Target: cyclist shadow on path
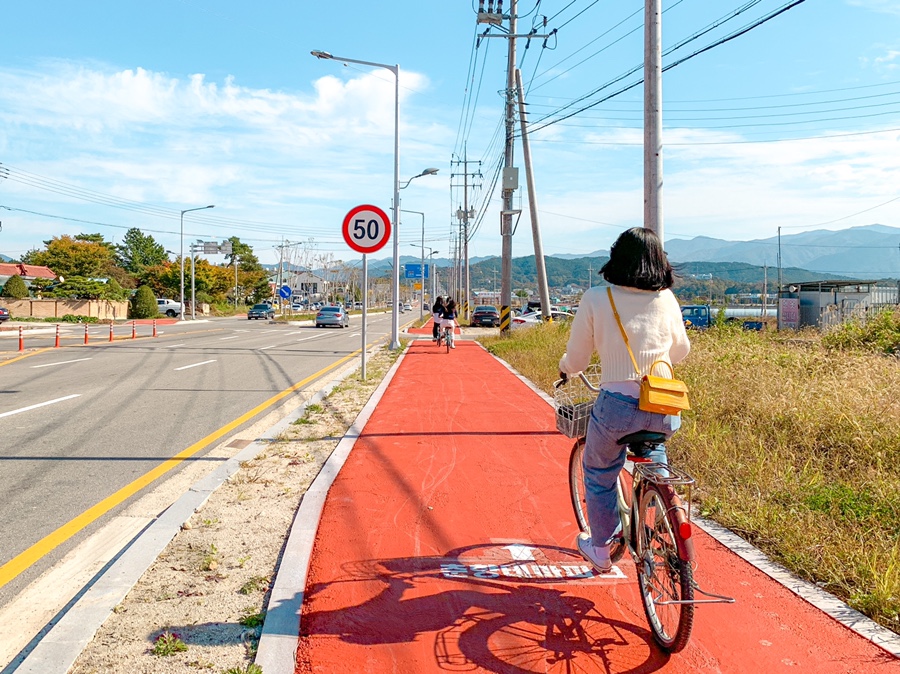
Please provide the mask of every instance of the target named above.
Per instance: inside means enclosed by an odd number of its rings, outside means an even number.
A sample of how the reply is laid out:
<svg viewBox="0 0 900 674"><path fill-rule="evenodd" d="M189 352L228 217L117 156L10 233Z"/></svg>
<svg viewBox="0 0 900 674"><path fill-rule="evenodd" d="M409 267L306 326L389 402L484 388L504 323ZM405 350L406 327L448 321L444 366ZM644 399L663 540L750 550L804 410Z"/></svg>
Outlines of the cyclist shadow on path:
<svg viewBox="0 0 900 674"><path fill-rule="evenodd" d="M301 620L301 651L315 659L315 638L335 635L344 643L367 646L417 642L425 635L434 634L434 658L438 669L448 671L471 671L477 667L487 671L520 674L563 671L644 674L660 670L669 658L654 647L648 629L600 614L592 600L566 592L584 589L577 579L563 584L559 580L524 582L520 579L446 578L443 567L458 561L466 547L442 557L401 558L344 564L344 578L308 587L304 599L306 607ZM343 597L358 597L369 590L372 596L359 604L334 607ZM318 597L334 608L315 611ZM359 584L345 592L339 585L346 583Z"/></svg>

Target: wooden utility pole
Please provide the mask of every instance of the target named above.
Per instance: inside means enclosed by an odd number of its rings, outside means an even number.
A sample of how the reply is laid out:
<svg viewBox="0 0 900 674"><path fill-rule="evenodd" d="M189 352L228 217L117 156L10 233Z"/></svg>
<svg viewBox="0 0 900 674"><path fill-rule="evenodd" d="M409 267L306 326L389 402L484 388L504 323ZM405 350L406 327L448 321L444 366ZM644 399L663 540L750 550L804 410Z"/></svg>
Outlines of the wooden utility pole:
<svg viewBox="0 0 900 674"><path fill-rule="evenodd" d="M654 231L664 243L662 197L663 172L662 167L662 85L661 40L661 0L645 0L645 48L644 71L644 226Z"/></svg>

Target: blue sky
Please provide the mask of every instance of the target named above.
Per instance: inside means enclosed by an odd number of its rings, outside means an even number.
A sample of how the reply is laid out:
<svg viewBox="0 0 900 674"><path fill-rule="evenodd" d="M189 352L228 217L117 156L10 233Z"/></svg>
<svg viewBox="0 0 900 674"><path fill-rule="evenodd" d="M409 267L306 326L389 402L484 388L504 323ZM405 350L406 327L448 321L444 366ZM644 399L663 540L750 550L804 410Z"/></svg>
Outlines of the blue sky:
<svg viewBox="0 0 900 674"><path fill-rule="evenodd" d="M339 259L356 259L339 235L342 217L354 205L371 202L389 211L393 190L393 77L389 71L317 60L308 53L315 48L354 59L401 65L401 180L434 166L440 174L416 179L401 193L403 209L425 212L425 245L447 254L462 199L462 168L450 161L466 155L483 177L469 191L477 214L469 250L472 256L499 254L500 191L487 195L502 149L497 137L505 83L506 39L484 39L476 50L475 2L237 2L230 0L158 0L152 2L32 0L4 5L0 39L0 253L15 257L55 235L98 232L117 242L129 227L142 227L172 251L180 250L179 210L215 203L215 209L185 215L185 241L239 236L254 246L263 262L274 262L282 239ZM837 229L874 223L900 225L900 4L890 0L807 0L749 32L669 69L664 76L664 215L666 238L714 237L747 240L813 229ZM558 30L550 41L519 42L519 59L526 84L538 203L545 254L588 252L607 247L623 229L642 224L641 86L548 127L563 106L598 89L588 103L640 78L640 72L602 88L642 62L642 1L638 0L520 0L520 32ZM710 29L663 58L668 65L789 4L786 0L663 0L663 49ZM515 201L524 211L512 245L514 257L533 253L523 171ZM416 256L422 233L421 216L406 214L400 228L401 252ZM390 257L389 247L372 257Z"/></svg>

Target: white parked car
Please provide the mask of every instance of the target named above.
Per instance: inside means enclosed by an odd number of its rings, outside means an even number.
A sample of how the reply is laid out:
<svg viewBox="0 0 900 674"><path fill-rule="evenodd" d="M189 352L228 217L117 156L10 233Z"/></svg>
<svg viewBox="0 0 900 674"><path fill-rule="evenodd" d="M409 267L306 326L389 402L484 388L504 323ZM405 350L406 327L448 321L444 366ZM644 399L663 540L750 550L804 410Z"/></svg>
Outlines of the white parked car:
<svg viewBox="0 0 900 674"><path fill-rule="evenodd" d="M168 298L158 298L157 300L159 313L167 316L171 318L177 317L182 311L180 303Z"/></svg>
<svg viewBox="0 0 900 674"><path fill-rule="evenodd" d="M542 323L542 314L539 312L532 312L519 315L512 318L511 325L511 329L533 326ZM574 318L574 314L565 311L551 310L551 317L554 322L569 321Z"/></svg>

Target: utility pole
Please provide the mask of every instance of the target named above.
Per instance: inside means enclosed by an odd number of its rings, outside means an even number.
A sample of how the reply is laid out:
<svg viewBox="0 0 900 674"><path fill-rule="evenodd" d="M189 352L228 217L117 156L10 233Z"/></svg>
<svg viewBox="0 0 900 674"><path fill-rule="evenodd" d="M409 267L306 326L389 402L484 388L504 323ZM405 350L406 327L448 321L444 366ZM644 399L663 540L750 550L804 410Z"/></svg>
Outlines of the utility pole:
<svg viewBox="0 0 900 674"><path fill-rule="evenodd" d="M463 159L450 162L454 164L464 166L461 174L451 173L451 179L460 175L464 178L463 185L463 205L457 209L456 215L462 230L461 236L463 245L462 254L464 268L463 275L463 299L461 303L464 318L468 320L470 316L470 308L471 292L468 245L469 239L469 220L475 216L474 208L470 208L468 204L468 197L469 177L482 178L480 171L470 173L468 169L468 163L477 163L480 167L481 161L471 162L467 159L467 154L464 149Z"/></svg>
<svg viewBox="0 0 900 674"><path fill-rule="evenodd" d="M511 289L513 216L521 212L513 209L513 195L518 186L518 169L513 166L516 98L515 86L516 52L516 39L520 37L528 39L550 37L532 32L522 35L517 35L517 0L510 0L509 14L504 17L502 0L497 0L495 11L493 0L488 0L486 12L484 0L479 0L478 24L501 25L504 18L508 18L509 26L507 33L493 35L486 33L479 38L498 37L508 39L508 53L505 116L505 157L502 181L501 235L502 239L501 258L500 325L501 334L508 334L511 323Z"/></svg>
<svg viewBox="0 0 900 674"><path fill-rule="evenodd" d="M661 0L645 0L645 47L644 70L644 226L657 234L664 243L664 231L662 213L662 81L661 44Z"/></svg>
<svg viewBox="0 0 900 674"><path fill-rule="evenodd" d="M516 68L515 75L518 99L524 161L529 202L529 209L532 225L538 292L541 305L542 320L548 322L552 319L550 309L550 298L537 209L535 189L529 142L526 128L527 122L524 95L520 70Z"/></svg>
<svg viewBox="0 0 900 674"><path fill-rule="evenodd" d="M782 261L781 238L781 226L779 226L777 238L778 244L778 250L777 254L778 262L778 287L776 313L776 325L778 330L780 330L782 326L782 302L783 276Z"/></svg>

